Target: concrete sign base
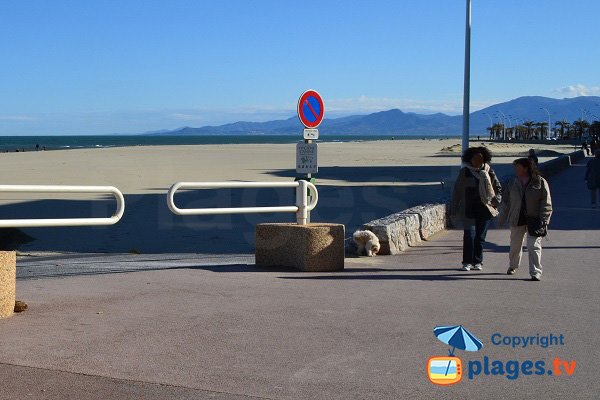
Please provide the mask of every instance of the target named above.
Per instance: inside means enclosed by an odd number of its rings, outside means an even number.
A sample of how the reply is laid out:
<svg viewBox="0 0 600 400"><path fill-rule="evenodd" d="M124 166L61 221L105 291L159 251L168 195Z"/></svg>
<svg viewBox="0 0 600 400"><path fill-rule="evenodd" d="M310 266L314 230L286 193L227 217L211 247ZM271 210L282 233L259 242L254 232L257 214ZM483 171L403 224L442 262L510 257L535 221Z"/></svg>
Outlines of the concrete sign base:
<svg viewBox="0 0 600 400"><path fill-rule="evenodd" d="M263 267L281 266L295 268L301 271L320 272L339 271L344 269L344 238L345 230L344 225L338 224L316 223L301 225L290 223L266 223L256 225L256 266Z"/></svg>

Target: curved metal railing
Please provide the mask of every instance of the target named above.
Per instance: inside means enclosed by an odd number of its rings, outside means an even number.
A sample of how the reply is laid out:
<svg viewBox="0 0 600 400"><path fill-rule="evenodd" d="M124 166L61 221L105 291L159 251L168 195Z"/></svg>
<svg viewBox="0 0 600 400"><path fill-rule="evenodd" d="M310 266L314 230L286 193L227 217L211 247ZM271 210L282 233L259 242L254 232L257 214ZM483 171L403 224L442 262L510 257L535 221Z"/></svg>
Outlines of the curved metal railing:
<svg viewBox="0 0 600 400"><path fill-rule="evenodd" d="M297 220L298 224L305 225L308 217L308 212L313 210L316 206L318 201L318 192L314 184L301 180L294 182L176 182L169 190L167 196L167 203L169 208L174 214L181 215L205 215L230 214L280 212L293 212L297 214ZM182 209L176 206L174 200L174 196L177 191L181 189L217 189L240 188L293 188L296 187L296 205L290 206L253 207L219 208L208 208ZM308 190L311 189L311 202L308 204Z"/></svg>

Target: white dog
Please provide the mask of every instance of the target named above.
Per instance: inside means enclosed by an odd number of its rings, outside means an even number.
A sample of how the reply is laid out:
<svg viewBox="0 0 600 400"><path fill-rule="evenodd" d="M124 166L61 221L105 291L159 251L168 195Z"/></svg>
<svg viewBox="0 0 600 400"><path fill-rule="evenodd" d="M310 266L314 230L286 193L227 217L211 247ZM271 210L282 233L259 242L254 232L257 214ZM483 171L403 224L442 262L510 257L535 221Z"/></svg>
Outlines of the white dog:
<svg viewBox="0 0 600 400"><path fill-rule="evenodd" d="M367 230L359 230L353 233L353 241L357 244L358 248L357 254L361 256L364 252L369 257L375 256L380 250L380 244L379 240L376 235L372 232Z"/></svg>

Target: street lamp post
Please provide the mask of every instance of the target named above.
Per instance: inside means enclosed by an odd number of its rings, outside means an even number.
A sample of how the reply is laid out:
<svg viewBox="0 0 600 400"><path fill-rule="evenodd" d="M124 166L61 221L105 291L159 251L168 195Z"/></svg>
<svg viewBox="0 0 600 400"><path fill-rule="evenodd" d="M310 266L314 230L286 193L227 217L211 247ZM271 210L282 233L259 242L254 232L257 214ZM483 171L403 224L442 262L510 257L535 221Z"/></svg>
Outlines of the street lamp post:
<svg viewBox="0 0 600 400"><path fill-rule="evenodd" d="M471 14L471 0L466 0L466 13L465 36L465 52L464 75L463 109L463 120L462 143L462 152L466 151L469 146L469 138L470 132L469 121L470 113L469 115L470 92L470 48Z"/></svg>
<svg viewBox="0 0 600 400"><path fill-rule="evenodd" d="M502 115L503 119L503 140L506 140L506 115L501 111L497 111Z"/></svg>
<svg viewBox="0 0 600 400"><path fill-rule="evenodd" d="M488 114L490 113L485 112L484 113L489 119L490 123L489 127L490 131L490 141L492 138L492 130L493 124L492 117Z"/></svg>

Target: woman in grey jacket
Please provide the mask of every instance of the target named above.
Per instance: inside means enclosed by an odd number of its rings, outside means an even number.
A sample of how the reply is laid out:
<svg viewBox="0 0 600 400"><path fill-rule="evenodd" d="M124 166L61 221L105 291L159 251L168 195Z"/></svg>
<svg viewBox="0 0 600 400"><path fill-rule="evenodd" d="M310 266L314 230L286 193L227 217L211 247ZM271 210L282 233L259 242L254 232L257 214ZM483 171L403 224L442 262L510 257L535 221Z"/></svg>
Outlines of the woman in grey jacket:
<svg viewBox="0 0 600 400"><path fill-rule="evenodd" d="M516 176L507 183L504 193L500 222L509 224L511 233L510 238L509 267L507 274L514 275L520 264L524 239L526 235L529 260L529 270L532 280L538 281L541 279L542 271L541 259L542 251L541 241L546 232L552 213L552 205L550 191L547 181L539 175L537 169L531 160L527 158L521 158L514 161L513 164Z"/></svg>
<svg viewBox="0 0 600 400"><path fill-rule="evenodd" d="M463 241L463 251L462 270L483 270L483 248L489 224L492 218L499 214L497 210L501 200L501 186L493 170L489 164L492 157L490 151L484 147L472 147L465 151L462 158L463 166L460 171L454 187L450 211L453 224L462 226L464 230Z"/></svg>

